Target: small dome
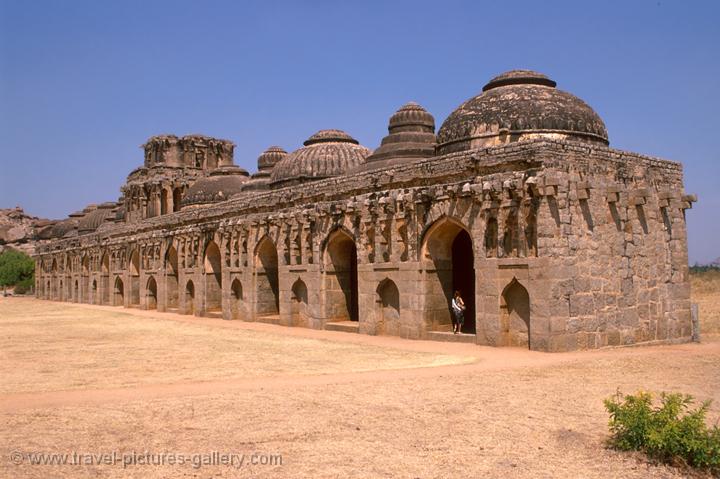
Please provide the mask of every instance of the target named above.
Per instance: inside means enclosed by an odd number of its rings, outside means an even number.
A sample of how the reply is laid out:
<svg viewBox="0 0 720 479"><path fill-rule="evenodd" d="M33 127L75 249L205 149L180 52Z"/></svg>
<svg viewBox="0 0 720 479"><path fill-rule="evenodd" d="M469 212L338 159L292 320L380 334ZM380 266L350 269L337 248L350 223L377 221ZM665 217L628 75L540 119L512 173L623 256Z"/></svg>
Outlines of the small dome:
<svg viewBox="0 0 720 479"><path fill-rule="evenodd" d="M228 200L233 195L240 192L244 184L250 179L247 171L235 165L221 167L211 171L209 175L201 178L194 182L186 192L182 201L183 207L188 206L196 206Z"/></svg>
<svg viewBox="0 0 720 479"><path fill-rule="evenodd" d="M258 158L257 163L259 172L268 172L281 160L289 154L282 148L278 146L269 146Z"/></svg>
<svg viewBox="0 0 720 479"><path fill-rule="evenodd" d="M346 133L340 130L321 130L304 142L303 147L289 154L276 164L272 171L270 180L273 187L281 187L319 179L340 176L363 163L371 151L358 143L359 142Z"/></svg>
<svg viewBox="0 0 720 479"><path fill-rule="evenodd" d="M414 102L408 102L390 117L388 129L389 135L382 139L381 146L369 156L364 164L360 165L356 170L357 172L410 162L416 160L433 156L436 143L434 117L421 106Z"/></svg>
<svg viewBox="0 0 720 479"><path fill-rule="evenodd" d="M527 70L513 70L495 77L483 87L483 92L465 102L449 115L438 132L438 153L442 154L502 144L509 142L544 137L563 139L571 138L608 145L608 136L604 123L594 110L580 99L569 93L555 88L556 83L543 74Z"/></svg>
<svg viewBox="0 0 720 479"><path fill-rule="evenodd" d="M115 211L116 203L108 202L97 206L78 221L78 234L85 234L93 232L101 225L109 219L115 217Z"/></svg>

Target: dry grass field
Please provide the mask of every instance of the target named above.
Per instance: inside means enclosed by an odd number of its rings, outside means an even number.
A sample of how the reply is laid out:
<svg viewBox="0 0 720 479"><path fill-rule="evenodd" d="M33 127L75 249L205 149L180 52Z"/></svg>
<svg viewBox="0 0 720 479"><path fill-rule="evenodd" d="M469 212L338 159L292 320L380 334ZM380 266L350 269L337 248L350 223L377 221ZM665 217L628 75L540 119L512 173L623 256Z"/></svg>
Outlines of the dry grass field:
<svg viewBox="0 0 720 479"><path fill-rule="evenodd" d="M692 301L698 303L699 307L701 324L701 333L704 335L720 335L720 271L716 270L712 270L707 272L691 274Z"/></svg>
<svg viewBox="0 0 720 479"><path fill-rule="evenodd" d="M0 477L159 477L363 478L574 477L684 478L684 472L667 466L648 464L641 456L606 450L607 418L601 400L618 390L682 391L703 399L720 400L720 342L716 336L703 343L553 354L518 349L406 340L181 316L163 313L47 302L21 298L0 299ZM31 465L29 452L81 454L74 465ZM720 303L720 291L709 291L700 309L704 332L718 325L707 321ZM243 465L224 465L216 454L243 454ZM184 464L171 464L170 453L189 460ZM720 417L720 402L709 411L713 421ZM277 462L280 455L283 464L248 464L252 462ZM142 464L144 459L165 464Z"/></svg>

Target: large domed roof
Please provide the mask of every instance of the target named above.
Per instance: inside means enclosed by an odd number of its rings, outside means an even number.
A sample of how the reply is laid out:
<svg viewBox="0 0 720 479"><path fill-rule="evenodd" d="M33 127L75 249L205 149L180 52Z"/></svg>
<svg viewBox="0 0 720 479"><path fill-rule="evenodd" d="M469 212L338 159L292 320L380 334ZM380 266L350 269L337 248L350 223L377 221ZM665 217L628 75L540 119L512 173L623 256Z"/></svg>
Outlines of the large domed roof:
<svg viewBox="0 0 720 479"><path fill-rule="evenodd" d="M186 192L182 201L182 206L195 206L228 200L231 196L240 192L243 186L249 179L249 175L247 171L235 165L221 167L214 170L208 176L200 178L191 185Z"/></svg>
<svg viewBox="0 0 720 479"><path fill-rule="evenodd" d="M89 233L94 231L106 221L114 219L116 204L113 202L108 202L100 205L90 211L78 221L78 234L84 234Z"/></svg>
<svg viewBox="0 0 720 479"><path fill-rule="evenodd" d="M594 110L583 101L570 93L555 88L556 83L543 74L528 70L513 70L495 77L483 87L482 93L466 101L448 116L438 132L438 153L443 154L539 137L572 138L608 145L608 136L604 123Z"/></svg>
<svg viewBox="0 0 720 479"><path fill-rule="evenodd" d="M340 130L321 130L304 142L303 147L289 154L277 163L272 170L271 182L275 188L299 183L305 181L340 176L364 162L371 152L348 134Z"/></svg>

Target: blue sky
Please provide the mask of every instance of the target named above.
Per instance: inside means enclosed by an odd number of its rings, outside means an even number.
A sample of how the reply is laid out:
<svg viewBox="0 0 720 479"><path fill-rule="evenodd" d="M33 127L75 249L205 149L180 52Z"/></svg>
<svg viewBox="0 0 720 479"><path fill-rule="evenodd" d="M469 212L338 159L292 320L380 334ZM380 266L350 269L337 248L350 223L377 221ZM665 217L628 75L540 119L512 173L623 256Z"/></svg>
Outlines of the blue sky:
<svg viewBox="0 0 720 479"><path fill-rule="evenodd" d="M342 128L373 149L385 134L389 116L407 100L418 101L434 115L438 126L458 104L478 93L490 77L509 69L528 68L547 73L562 88L584 99L605 119L612 146L684 162L687 191L697 193L701 199L688 214L691 262L705 262L720 256L720 186L720 146L720 2L665 1L580 2L380 1L235 2L227 1L22 1L0 0L0 207L22 206L30 214L57 219L88 204L116 199L127 174L142 163L141 145L150 135L201 133L230 139L236 143L236 163L254 172L258 154L275 143L290 151L320 128Z"/></svg>

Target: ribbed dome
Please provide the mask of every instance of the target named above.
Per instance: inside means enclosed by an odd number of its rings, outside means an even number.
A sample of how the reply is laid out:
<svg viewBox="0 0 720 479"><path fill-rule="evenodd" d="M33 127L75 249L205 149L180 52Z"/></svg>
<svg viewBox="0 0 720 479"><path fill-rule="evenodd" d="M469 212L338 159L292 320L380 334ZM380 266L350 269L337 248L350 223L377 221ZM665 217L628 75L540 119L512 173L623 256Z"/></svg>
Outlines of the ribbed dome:
<svg viewBox="0 0 720 479"><path fill-rule="evenodd" d="M358 144L357 140L340 130L321 130L303 143L305 146L291 153L274 166L271 176L272 187L280 187L299 183L304 181L315 180L343 175L352 169L363 163L370 154L370 150Z"/></svg>
<svg viewBox="0 0 720 479"><path fill-rule="evenodd" d="M556 83L543 74L527 70L512 70L494 78L484 86L483 92L460 105L445 121L438 132L438 153L443 154L539 137L565 138L569 137L608 145L608 135L603 121L592 108L580 99L569 93L555 88Z"/></svg>
<svg viewBox="0 0 720 479"><path fill-rule="evenodd" d="M182 201L182 206L195 206L228 200L233 195L240 192L244 184L250 179L247 171L235 165L232 166L226 166L213 170L210 175L199 179L188 189Z"/></svg>
<svg viewBox="0 0 720 479"><path fill-rule="evenodd" d="M395 165L433 156L436 143L436 138L434 133L435 125L433 116L417 103L409 102L403 106L391 116L388 127L389 135L383 138L380 147L373 152L367 159L365 163L359 166L356 171L363 171Z"/></svg>
<svg viewBox="0 0 720 479"><path fill-rule="evenodd" d="M258 158L257 163L259 172L268 172L281 160L289 154L282 148L278 146L269 146Z"/></svg>
<svg viewBox="0 0 720 479"><path fill-rule="evenodd" d="M101 204L81 218L78 223L78 234L86 234L94 231L108 219L115 217L115 211L116 203L110 202Z"/></svg>

